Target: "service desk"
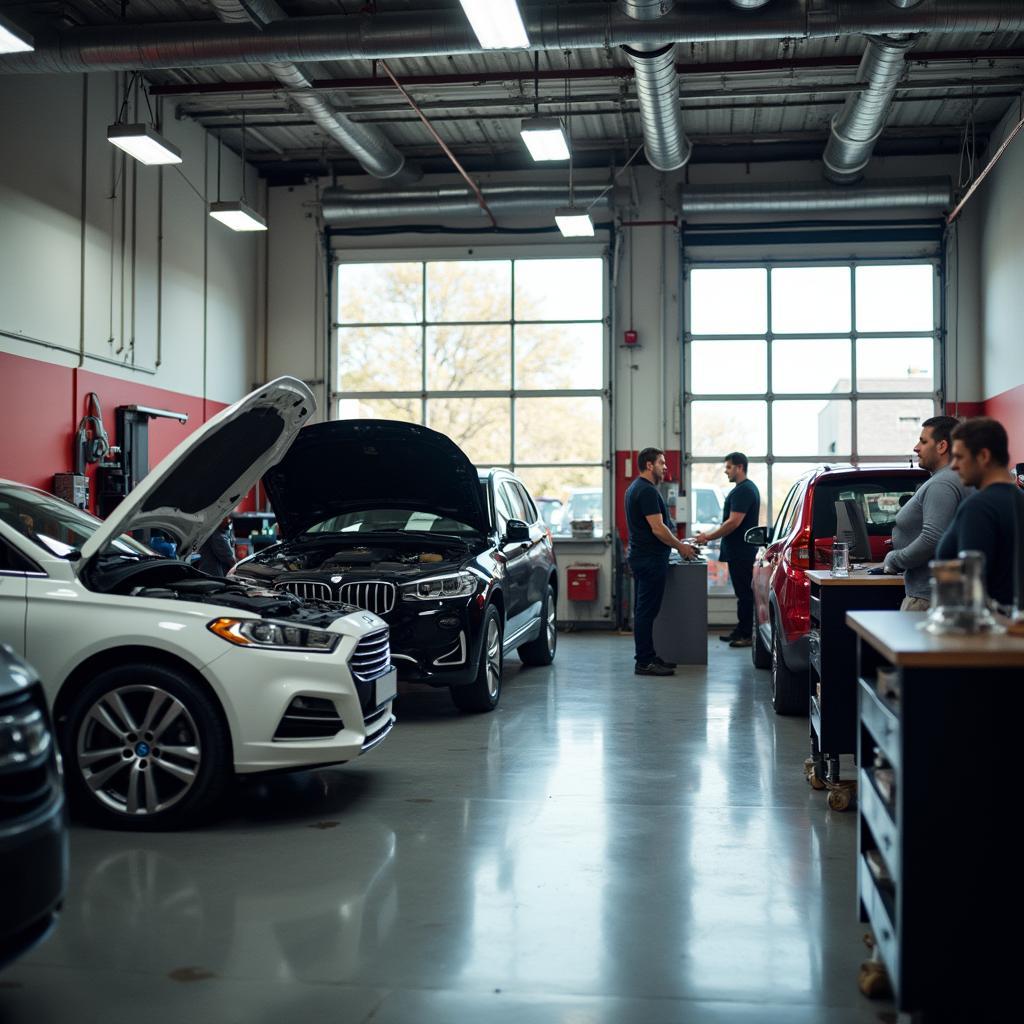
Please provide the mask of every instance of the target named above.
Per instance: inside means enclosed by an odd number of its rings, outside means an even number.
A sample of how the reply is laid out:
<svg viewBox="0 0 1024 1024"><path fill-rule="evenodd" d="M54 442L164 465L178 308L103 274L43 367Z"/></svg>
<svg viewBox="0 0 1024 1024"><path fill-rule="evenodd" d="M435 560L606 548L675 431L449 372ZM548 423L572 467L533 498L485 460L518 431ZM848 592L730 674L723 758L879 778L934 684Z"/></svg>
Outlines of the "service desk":
<svg viewBox="0 0 1024 1024"><path fill-rule="evenodd" d="M855 786L852 781L840 786L840 754L855 754L857 731L856 637L846 624L846 613L852 610L897 610L904 596L903 577L895 575L868 575L868 567L851 571L848 577L834 577L829 571L812 570L807 572L810 588L809 679L810 756L805 764L808 779L815 789L829 788L828 803L832 810L845 810L851 802Z"/></svg>
<svg viewBox="0 0 1024 1024"><path fill-rule="evenodd" d="M654 648L662 659L681 665L707 665L708 627L707 581L708 567L705 561L670 563L663 602L653 627Z"/></svg>
<svg viewBox="0 0 1024 1024"><path fill-rule="evenodd" d="M1024 715L1024 638L996 635L936 637L918 628L927 614L860 611L848 614L847 621L857 636L860 782L857 877L861 919L870 922L902 1013L921 1013L923 1020L997 1021L1011 1018L1020 995L1019 943L1007 935L1023 911L1013 809L1020 766L1019 746Z"/></svg>

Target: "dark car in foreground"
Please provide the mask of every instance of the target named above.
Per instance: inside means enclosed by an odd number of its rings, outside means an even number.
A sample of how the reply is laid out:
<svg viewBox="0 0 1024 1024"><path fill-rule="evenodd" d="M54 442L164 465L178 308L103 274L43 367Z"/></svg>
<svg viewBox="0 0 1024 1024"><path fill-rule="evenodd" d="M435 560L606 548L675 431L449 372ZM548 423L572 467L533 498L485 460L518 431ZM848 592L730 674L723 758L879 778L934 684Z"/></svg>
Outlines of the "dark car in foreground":
<svg viewBox="0 0 1024 1024"><path fill-rule="evenodd" d="M54 925L65 893L68 857L63 788L57 752L43 690L33 671L6 646L0 643L0 968L44 939Z"/></svg>
<svg viewBox="0 0 1024 1024"><path fill-rule="evenodd" d="M402 679L450 689L455 706L466 711L493 711L501 696L503 656L515 650L526 665L550 665L556 652L557 573L551 535L524 485L507 470L478 471L448 436L415 424L376 420L344 420L306 426L281 462L263 477L277 520L282 541L237 564L232 573L306 598L353 604L379 615L391 628L391 655Z"/></svg>
<svg viewBox="0 0 1024 1024"><path fill-rule="evenodd" d="M890 549L893 524L901 505L928 479L928 472L910 467L826 465L805 473L790 489L772 526L751 528L744 539L761 547L753 570L754 618L752 657L756 668L771 668L773 707L778 714L807 714L809 703L809 643L810 587L807 570L830 568L836 532L836 500L856 499L864 514L873 562L881 562Z"/></svg>

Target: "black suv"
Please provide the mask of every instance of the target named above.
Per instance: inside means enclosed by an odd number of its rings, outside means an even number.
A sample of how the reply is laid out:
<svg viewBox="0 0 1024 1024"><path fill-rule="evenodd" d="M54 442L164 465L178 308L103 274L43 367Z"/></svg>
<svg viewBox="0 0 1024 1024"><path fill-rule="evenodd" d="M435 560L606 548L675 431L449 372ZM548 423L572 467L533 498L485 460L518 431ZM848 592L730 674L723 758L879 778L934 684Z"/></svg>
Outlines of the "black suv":
<svg viewBox="0 0 1024 1024"><path fill-rule="evenodd" d="M479 473L451 438L421 426L393 421L344 420L306 426L280 463L263 477L276 516L282 541L237 564L232 573L312 600L351 604L378 614L390 624L392 656L401 678L449 689L455 705L465 711L493 711L500 699L503 656L516 649L525 665L550 665L556 653L557 573L551 535L523 484L505 469Z"/></svg>
<svg viewBox="0 0 1024 1024"><path fill-rule="evenodd" d="M6 645L0 644L0 864L4 865L0 883L0 968L41 941L54 925L65 892L68 860L64 796L57 753L42 687L32 671Z"/></svg>

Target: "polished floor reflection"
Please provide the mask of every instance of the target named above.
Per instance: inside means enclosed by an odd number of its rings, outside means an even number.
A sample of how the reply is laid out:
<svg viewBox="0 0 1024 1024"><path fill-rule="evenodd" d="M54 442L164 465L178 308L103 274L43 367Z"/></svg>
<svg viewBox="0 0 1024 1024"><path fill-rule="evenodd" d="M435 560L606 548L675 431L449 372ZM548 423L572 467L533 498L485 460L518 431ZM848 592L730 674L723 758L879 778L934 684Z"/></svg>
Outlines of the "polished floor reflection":
<svg viewBox="0 0 1024 1024"><path fill-rule="evenodd" d="M206 1023L501 1022L557 1024L752 1022L762 1024L875 1023L884 1007L866 1002L856 989L856 969L863 956L855 899L856 816L832 814L803 780L807 720L778 719L770 710L767 674L752 671L748 653L711 641L709 668L682 669L671 679L633 677L631 638L586 633L564 636L555 667L525 670L511 658L501 708L490 716L459 716L444 693L412 692L400 697L399 726L384 747L354 766L240 784L230 816L199 832L137 836L74 828L70 898L58 930L44 946L0 976L0 1022Z"/></svg>

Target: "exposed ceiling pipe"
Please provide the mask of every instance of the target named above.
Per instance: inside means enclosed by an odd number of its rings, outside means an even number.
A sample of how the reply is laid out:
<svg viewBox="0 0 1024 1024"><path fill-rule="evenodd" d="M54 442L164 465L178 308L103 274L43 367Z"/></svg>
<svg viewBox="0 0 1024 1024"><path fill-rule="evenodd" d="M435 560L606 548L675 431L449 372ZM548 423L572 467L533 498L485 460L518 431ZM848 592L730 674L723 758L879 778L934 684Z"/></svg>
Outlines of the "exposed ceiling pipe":
<svg viewBox="0 0 1024 1024"><path fill-rule="evenodd" d="M772 214L777 213L824 213L842 211L890 210L900 208L948 209L952 202L952 187L948 178L917 179L872 181L853 188L837 186L829 183L787 183L768 185L687 186L680 190L680 207L682 215L740 213Z"/></svg>
<svg viewBox="0 0 1024 1024"><path fill-rule="evenodd" d="M687 164L692 152L692 146L683 129L680 107L679 79L675 67L676 45L672 43L660 47L622 46L623 51L633 68L646 157L651 167L664 172L677 170ZM660 19L673 8L676 0L620 0L620 8L630 17L641 22Z"/></svg>
<svg viewBox="0 0 1024 1024"><path fill-rule="evenodd" d="M442 220L469 218L477 222L482 230L489 228L476 196L462 185L423 189L422 188L394 191L350 191L340 188L327 188L322 195L322 215L326 225L338 227L353 227L377 224L388 221L409 224L438 222ZM554 209L569 205L569 191L566 185L513 185L483 187L482 192L488 207L497 215L515 214L549 219ZM591 205L606 209L612 201L612 190L601 184L574 185L576 205L589 209Z"/></svg>
<svg viewBox="0 0 1024 1024"><path fill-rule="evenodd" d="M730 0L731 4L735 7L748 10L755 9L765 6L770 0Z"/></svg>
<svg viewBox="0 0 1024 1024"><path fill-rule="evenodd" d="M849 94L842 110L832 118L830 134L823 156L826 177L839 184L857 182L870 160L875 144L883 131L895 92L905 69L905 54L917 37L873 37L869 39L858 73L858 80L865 84L861 92Z"/></svg>
<svg viewBox="0 0 1024 1024"><path fill-rule="evenodd" d="M310 116L319 127L356 159L367 173L392 185L410 185L422 178L421 170L408 162L377 126L352 121L315 92L312 81L301 68L288 61L268 61L266 65L277 81L289 90L289 98ZM287 20L287 15L274 0L209 0L221 21L234 25L254 24L262 28L276 22Z"/></svg>
<svg viewBox="0 0 1024 1024"><path fill-rule="evenodd" d="M888 0L894 6L901 9L908 9L916 6L923 1L921 0Z"/></svg>
<svg viewBox="0 0 1024 1024"><path fill-rule="evenodd" d="M192 68L222 65L437 56L481 52L481 47L460 9L423 12L292 18L259 27L203 21L80 27L56 33L42 28L35 30L36 52L0 57L0 72L74 72ZM933 0L902 11L887 0L813 0L777 0L740 18L720 0L689 0L655 21L636 21L613 4L552 2L524 8L523 15L533 50L558 50L621 45L656 47L677 43L787 38L791 39L918 32L1024 32L1024 4L1019 0L982 0L968 5L959 0Z"/></svg>

